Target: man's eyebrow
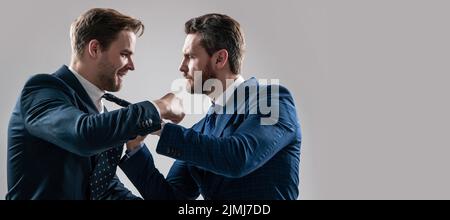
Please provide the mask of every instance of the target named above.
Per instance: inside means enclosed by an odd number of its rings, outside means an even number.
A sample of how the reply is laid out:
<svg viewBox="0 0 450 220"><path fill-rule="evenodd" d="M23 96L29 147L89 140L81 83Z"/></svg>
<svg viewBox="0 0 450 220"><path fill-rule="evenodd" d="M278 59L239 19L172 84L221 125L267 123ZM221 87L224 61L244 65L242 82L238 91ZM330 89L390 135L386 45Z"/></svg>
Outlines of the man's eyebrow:
<svg viewBox="0 0 450 220"><path fill-rule="evenodd" d="M183 54L186 55L195 55L195 52L191 51L183 51Z"/></svg>
<svg viewBox="0 0 450 220"><path fill-rule="evenodd" d="M126 53L130 55L134 54L133 53L131 50L125 49L121 51L123 52L121 53Z"/></svg>

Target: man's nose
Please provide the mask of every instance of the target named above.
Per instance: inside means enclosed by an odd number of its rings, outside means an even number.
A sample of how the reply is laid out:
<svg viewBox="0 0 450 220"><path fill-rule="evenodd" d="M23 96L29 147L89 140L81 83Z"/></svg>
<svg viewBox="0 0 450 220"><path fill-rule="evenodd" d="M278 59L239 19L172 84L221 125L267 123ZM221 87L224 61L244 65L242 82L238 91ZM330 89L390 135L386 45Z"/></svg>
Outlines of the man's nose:
<svg viewBox="0 0 450 220"><path fill-rule="evenodd" d="M134 62L130 56L128 59L128 63L127 66L128 64L128 69L132 71L135 70L134 63Z"/></svg>
<svg viewBox="0 0 450 220"><path fill-rule="evenodd" d="M180 71L184 73L188 72L189 70L187 65L186 64L186 59L183 58L183 59L180 65L179 70Z"/></svg>

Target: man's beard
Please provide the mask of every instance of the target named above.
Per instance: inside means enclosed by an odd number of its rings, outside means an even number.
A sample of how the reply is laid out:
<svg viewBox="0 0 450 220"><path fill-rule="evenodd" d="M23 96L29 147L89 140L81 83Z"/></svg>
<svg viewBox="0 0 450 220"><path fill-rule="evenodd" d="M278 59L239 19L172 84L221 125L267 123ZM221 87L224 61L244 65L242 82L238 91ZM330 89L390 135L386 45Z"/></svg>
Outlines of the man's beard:
<svg viewBox="0 0 450 220"><path fill-rule="evenodd" d="M105 90L111 92L116 92L120 90L121 88L121 83L116 84L116 73L115 69L111 63L106 60L106 56L99 64L99 81L103 88L100 89Z"/></svg>
<svg viewBox="0 0 450 220"><path fill-rule="evenodd" d="M210 79L214 79L216 78L216 74L213 71L210 64L208 63L202 71L201 78L201 85L200 83L196 81L196 77L194 72L194 79L192 79L193 82L189 89L188 93L189 92L192 94L207 94L211 93L211 91L205 90L204 87L205 82Z"/></svg>

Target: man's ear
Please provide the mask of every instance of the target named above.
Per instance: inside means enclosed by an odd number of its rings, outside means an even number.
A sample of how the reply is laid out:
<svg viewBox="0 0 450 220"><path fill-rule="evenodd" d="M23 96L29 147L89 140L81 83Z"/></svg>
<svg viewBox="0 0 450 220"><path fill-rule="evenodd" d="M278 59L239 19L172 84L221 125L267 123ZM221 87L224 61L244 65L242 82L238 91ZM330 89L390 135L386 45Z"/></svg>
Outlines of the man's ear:
<svg viewBox="0 0 450 220"><path fill-rule="evenodd" d="M99 41L95 39L89 41L87 51L88 49L88 52L89 56L93 58L97 58L98 57L100 52L101 52L101 46Z"/></svg>
<svg viewBox="0 0 450 220"><path fill-rule="evenodd" d="M222 49L218 51L214 54L214 56L215 64L216 68L221 69L225 66L228 61L228 51L226 49Z"/></svg>

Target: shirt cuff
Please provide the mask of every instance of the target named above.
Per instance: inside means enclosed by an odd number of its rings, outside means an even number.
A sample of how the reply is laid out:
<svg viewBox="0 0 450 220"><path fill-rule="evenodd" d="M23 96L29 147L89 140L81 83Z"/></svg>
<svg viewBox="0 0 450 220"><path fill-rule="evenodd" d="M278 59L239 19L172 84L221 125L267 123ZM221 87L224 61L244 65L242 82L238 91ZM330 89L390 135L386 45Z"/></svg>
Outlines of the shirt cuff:
<svg viewBox="0 0 450 220"><path fill-rule="evenodd" d="M158 112L158 114L162 120L162 118L161 113L159 108L157 104L156 106L156 103L152 101L148 101L152 104L153 104L153 105L156 109Z"/></svg>
<svg viewBox="0 0 450 220"><path fill-rule="evenodd" d="M125 161L132 157L134 155L140 150L144 147L144 143L140 143L140 145L136 148L135 149L130 151L128 150L125 151L125 154L121 160L121 162Z"/></svg>

